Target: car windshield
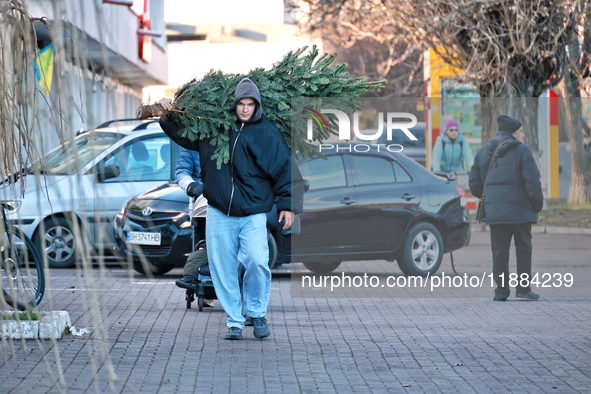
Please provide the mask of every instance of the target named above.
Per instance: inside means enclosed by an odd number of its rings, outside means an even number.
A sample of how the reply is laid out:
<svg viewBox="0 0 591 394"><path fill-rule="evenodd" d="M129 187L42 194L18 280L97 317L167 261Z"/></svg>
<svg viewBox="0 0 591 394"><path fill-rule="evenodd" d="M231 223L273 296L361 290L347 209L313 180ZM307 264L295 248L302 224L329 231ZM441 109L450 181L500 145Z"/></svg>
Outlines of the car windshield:
<svg viewBox="0 0 591 394"><path fill-rule="evenodd" d="M108 148L118 141L123 138L122 134L115 133L95 132L83 134L77 137L73 141L69 141L59 146L44 156L41 161L34 164L31 169L47 175L72 175L91 161Z"/></svg>
<svg viewBox="0 0 591 394"><path fill-rule="evenodd" d="M409 129L409 130L418 140L412 140L403 132L399 130L394 130L391 139L387 139L387 134L385 130L378 140L378 144L398 144L404 147L425 147L425 126L418 125Z"/></svg>

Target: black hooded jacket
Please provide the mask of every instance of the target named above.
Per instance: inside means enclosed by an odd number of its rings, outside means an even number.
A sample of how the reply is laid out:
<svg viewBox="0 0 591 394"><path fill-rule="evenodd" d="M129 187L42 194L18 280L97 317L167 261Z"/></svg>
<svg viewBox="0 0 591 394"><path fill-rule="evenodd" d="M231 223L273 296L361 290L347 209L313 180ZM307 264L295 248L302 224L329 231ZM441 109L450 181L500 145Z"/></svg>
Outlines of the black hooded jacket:
<svg viewBox="0 0 591 394"><path fill-rule="evenodd" d="M243 123L237 118L236 129L230 132L230 161L217 170L215 160L210 160L215 150L210 138L194 141L179 136L179 125L166 115L161 117L160 124L165 133L174 141L182 147L200 152L200 161L204 188L203 193L209 204L229 216L242 217L254 214L270 212L275 199L278 211L292 211L298 214L302 209L296 203L292 210L291 197L291 158L290 151L278 128L262 117L262 110L260 94L255 84L249 78L245 78L237 85L232 113L234 112L238 101L243 98L253 98L256 102L256 111L247 123ZM296 178L299 172L295 166Z"/></svg>
<svg viewBox="0 0 591 394"><path fill-rule="evenodd" d="M491 157L499 143L504 140L508 140L499 150L491 168L486 189L485 207L486 217L485 222L490 225L501 224L515 224L536 223L543 204L543 194L541 189L540 174L530 149L514 138L512 134L506 131L501 131L486 143L477 153L470 174L469 187L474 196L480 198L483 192L486 175Z"/></svg>

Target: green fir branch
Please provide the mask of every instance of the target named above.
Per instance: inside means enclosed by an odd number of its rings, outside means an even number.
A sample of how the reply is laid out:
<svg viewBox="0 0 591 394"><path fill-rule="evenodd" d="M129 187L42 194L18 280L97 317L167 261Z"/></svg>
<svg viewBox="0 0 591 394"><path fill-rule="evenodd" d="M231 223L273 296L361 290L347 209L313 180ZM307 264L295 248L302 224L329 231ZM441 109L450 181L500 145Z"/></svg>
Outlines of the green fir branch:
<svg viewBox="0 0 591 394"><path fill-rule="evenodd" d="M307 120L309 116L304 107L295 109L292 99L310 98L305 100L307 108L337 108L347 113L351 113L360 106L359 100L340 100L337 107L328 107L327 98L355 98L370 90L384 88L386 81L368 81L366 77L350 78L345 69L347 64L332 64L338 54L324 54L320 57L317 46L313 46L306 55L307 46L290 52L267 71L261 68L254 69L247 74L225 74L220 71L210 71L200 80L194 79L179 88L174 98L177 111L170 115L176 117L181 128L178 135L193 141L209 137L216 148L211 160L215 160L218 168L229 160L229 133L236 125L236 115L229 112L234 103L234 92L239 81L246 77L250 78L257 86L260 92L264 116L279 128L286 141L291 147L293 153L298 152L305 157L319 156L313 146L307 140ZM313 132L313 140L321 142L330 136L332 132L314 125ZM336 117L330 115L324 117L332 130L336 130L337 125Z"/></svg>

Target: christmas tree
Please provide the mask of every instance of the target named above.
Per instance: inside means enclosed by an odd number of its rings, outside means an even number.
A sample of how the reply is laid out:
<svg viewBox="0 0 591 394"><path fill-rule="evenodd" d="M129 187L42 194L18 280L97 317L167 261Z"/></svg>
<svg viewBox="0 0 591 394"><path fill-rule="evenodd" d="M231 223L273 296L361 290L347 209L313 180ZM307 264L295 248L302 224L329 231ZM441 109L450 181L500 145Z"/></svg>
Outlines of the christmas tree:
<svg viewBox="0 0 591 394"><path fill-rule="evenodd" d="M351 78L345 70L346 64L332 64L337 54L319 56L318 48L315 46L305 55L306 47L290 52L268 71L261 68L253 70L247 74L225 74L220 71L211 71L200 80L195 79L182 86L175 94L174 101L175 110L166 115L174 117L181 128L179 132L180 136L194 141L198 139L211 138L211 144L218 147L211 159L217 161L218 168L229 160L229 131L236 126L236 115L229 111L233 105L235 87L245 77L251 78L260 91L264 117L279 128L293 153L299 152L303 156L319 155L306 139L307 129L304 115L309 108L321 108L325 98L338 98L339 109L349 114L361 105L360 100L356 98L369 90L383 88L386 81L368 81L366 77ZM332 131L314 124L314 140L321 141L327 138ZM292 98L311 98L305 107L292 109L291 102ZM336 119L330 115L325 117L328 125L335 125ZM141 106L137 117L144 117L146 110L142 116Z"/></svg>

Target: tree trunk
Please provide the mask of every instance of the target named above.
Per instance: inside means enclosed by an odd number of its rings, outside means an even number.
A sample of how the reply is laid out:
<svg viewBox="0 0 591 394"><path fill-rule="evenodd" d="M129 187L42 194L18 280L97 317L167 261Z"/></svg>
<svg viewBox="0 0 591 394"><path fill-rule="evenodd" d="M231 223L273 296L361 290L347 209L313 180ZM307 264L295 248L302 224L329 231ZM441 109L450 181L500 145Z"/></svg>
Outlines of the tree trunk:
<svg viewBox="0 0 591 394"><path fill-rule="evenodd" d="M569 89L570 81L570 77L567 73L564 79L555 87L559 100L559 119L564 122L564 128L571 147L571 160L572 172L567 204L582 204L591 201L591 152L585 149L582 131L581 114L582 105L580 97L571 97L575 94L574 89Z"/></svg>
<svg viewBox="0 0 591 394"><path fill-rule="evenodd" d="M525 136L524 144L529 147L537 161L539 157L539 143L538 120L539 98L535 97L518 95L509 98L509 102L508 115L517 119L523 124L523 129Z"/></svg>
<svg viewBox="0 0 591 394"><path fill-rule="evenodd" d="M147 119L152 117L156 117L164 115L166 113L159 104L154 104L150 105L141 105L136 111L136 119Z"/></svg>
<svg viewBox="0 0 591 394"><path fill-rule="evenodd" d="M480 96L481 110L482 131L481 144L483 145L497 134L498 130L497 118L499 115L507 113L507 98L501 97L484 97Z"/></svg>

